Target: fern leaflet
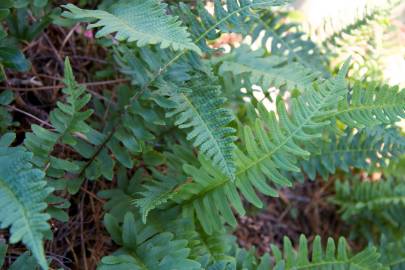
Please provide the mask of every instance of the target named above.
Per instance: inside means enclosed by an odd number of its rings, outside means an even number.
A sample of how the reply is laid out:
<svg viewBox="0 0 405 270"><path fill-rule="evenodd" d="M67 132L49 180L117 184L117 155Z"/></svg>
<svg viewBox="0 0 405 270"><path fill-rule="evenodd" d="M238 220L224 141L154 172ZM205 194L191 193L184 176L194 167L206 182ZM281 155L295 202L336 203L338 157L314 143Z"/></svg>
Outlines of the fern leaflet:
<svg viewBox="0 0 405 270"><path fill-rule="evenodd" d="M286 236L284 239L283 248L283 252L276 246L272 245L272 251L274 258L274 265L272 269L282 269L286 270L305 269L315 269L319 270L338 269L360 269L364 270L368 269L387 270L379 261L380 255L375 247L369 247L354 255L351 255L348 251L348 245L345 239L341 237L338 242L337 247L333 238L328 238L326 249L322 249L321 238L318 236L315 237L312 248L312 257L310 260L307 240L304 235L301 235L297 251L295 251L290 240ZM271 263L268 255L263 257L258 270L271 269Z"/></svg>
<svg viewBox="0 0 405 270"><path fill-rule="evenodd" d="M43 246L43 234L51 229L46 221L51 217L43 212L47 206L45 202L46 197L52 192L52 188L46 186L46 181L43 180L44 176L43 172L37 169L33 169L31 164L32 154L21 148L16 148L0 147L0 179L0 228L6 228L11 226L10 231L11 233L10 242L14 243L21 241L30 249L43 269L48 269Z"/></svg>

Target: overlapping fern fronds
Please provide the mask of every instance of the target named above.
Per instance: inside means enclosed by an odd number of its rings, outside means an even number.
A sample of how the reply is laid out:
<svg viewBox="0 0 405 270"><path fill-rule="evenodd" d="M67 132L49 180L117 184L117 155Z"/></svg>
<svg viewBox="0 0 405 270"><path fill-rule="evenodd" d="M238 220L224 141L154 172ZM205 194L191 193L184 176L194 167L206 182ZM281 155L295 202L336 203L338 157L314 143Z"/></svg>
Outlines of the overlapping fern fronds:
<svg viewBox="0 0 405 270"><path fill-rule="evenodd" d="M15 243L21 241L29 248L43 269L48 269L47 262L43 246L43 242L44 234L50 231L50 227L47 222L51 215L43 212L47 207L45 200L52 191L52 188L46 186L46 182L44 179L44 173L40 170L32 168L32 153L28 152L24 148L0 147L0 228L6 228L10 227L10 242Z"/></svg>
<svg viewBox="0 0 405 270"><path fill-rule="evenodd" d="M212 51L207 44L207 41L217 39L221 33L229 32L246 34L249 31L248 26L253 17L256 17L256 10L265 9L275 6L279 6L289 2L284 0L241 0L243 1L232 0L226 1L225 5L219 0L214 0L214 14L210 14L200 2L197 6L197 12L199 16L195 15L188 5L184 4L180 4L177 13L186 24L190 26L190 30L196 44L205 52Z"/></svg>
<svg viewBox="0 0 405 270"><path fill-rule="evenodd" d="M111 255L103 257L100 266L97 268L101 270L126 269L148 269L165 270L170 269L193 270L197 270L201 269L200 264L197 262L188 258L190 250L187 246L188 241L184 240L174 239L173 233L167 232L160 232L151 226L148 227L135 220L134 215L128 212L125 216L121 227L118 222L113 216L106 214L104 222L107 229L113 237L115 242L123 247Z"/></svg>
<svg viewBox="0 0 405 270"><path fill-rule="evenodd" d="M395 29L394 25L391 21L390 14L401 1L395 0L388 0L386 1L374 1L359 3L359 8L353 18L339 21L333 19L325 23L325 29L318 29L316 35L318 35L318 40L322 42L321 46L332 67L335 68L335 64L350 56L353 58L353 64L349 72L352 78L363 78L368 81L380 81L385 79L384 69L385 59L392 51L401 42L392 42L399 36Z"/></svg>
<svg viewBox="0 0 405 270"><path fill-rule="evenodd" d="M253 51L243 45L242 47L235 49L232 56L227 56L220 67L220 73L231 72L234 76L243 75L239 77L242 80L249 80L249 82L261 86L264 91L272 87L291 90L298 89L302 92L308 89L312 89L313 82L319 75L319 73L307 68L298 62L288 63L287 57L279 56L275 55L265 56L262 50Z"/></svg>
<svg viewBox="0 0 405 270"><path fill-rule="evenodd" d="M311 156L308 160L304 160L300 163L303 170L310 179L314 180L317 174L321 175L323 179L327 179L328 175L335 173L337 169L349 172L350 168L367 169L374 167L383 167L394 161L405 152L405 138L400 135L400 131L396 128L384 129L384 127L379 126L372 128L367 128L357 132L351 129L346 129L344 136L334 135L328 136L329 141L319 141L314 143L313 147L307 149L311 152Z"/></svg>
<svg viewBox="0 0 405 270"><path fill-rule="evenodd" d="M346 98L338 103L338 111L336 114L337 118L350 127L357 127L361 128L365 127L369 127L381 124L393 124L403 118L405 118L405 90L395 86L371 84L364 86L360 83L356 83Z"/></svg>
<svg viewBox="0 0 405 270"><path fill-rule="evenodd" d="M258 118L254 127L245 126L243 141L246 146L246 150L238 149L236 156L237 169L235 182L231 181L209 161L200 156L201 167L186 165L183 170L192 177L193 182L185 184L177 189L173 200L183 206L185 211L190 214L195 213L206 232L210 234L222 227L221 215L226 222L232 225L237 225L230 206L233 206L240 215L245 213L238 191L251 203L258 207L262 207L262 203L255 192L255 188L266 195L277 196L277 192L274 186L288 186L292 184L280 171L299 171L296 159L309 157L309 153L300 146L301 143L321 136L324 127L328 125L329 121L317 121L321 115L331 113L335 102L345 95L347 90L344 77L348 67L348 63L346 63L337 77L329 80L319 86L319 90L308 91L296 99L292 100L292 114L288 114L283 102L279 100L277 105L278 121L274 112L268 112L263 106L259 106ZM269 177L273 185L267 184Z"/></svg>
<svg viewBox="0 0 405 270"><path fill-rule="evenodd" d="M352 233L359 233L371 239L377 230L391 237L397 237L402 235L405 230L405 184L394 179L382 179L378 181L361 181L355 179L352 181L336 182L336 195L332 200L341 207L342 217L349 222L356 219L356 230ZM368 227L363 225L368 223Z"/></svg>

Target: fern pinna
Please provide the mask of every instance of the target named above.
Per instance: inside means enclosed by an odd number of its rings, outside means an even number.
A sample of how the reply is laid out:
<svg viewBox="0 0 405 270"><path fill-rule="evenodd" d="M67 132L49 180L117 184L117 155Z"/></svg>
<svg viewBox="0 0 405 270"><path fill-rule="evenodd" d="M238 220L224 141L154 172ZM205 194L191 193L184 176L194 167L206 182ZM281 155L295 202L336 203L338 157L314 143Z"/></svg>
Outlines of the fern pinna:
<svg viewBox="0 0 405 270"><path fill-rule="evenodd" d="M98 181L101 190L95 196L103 202L104 216L103 226L113 242L98 264L97 269L160 269L164 270L187 269L227 270L232 269L402 269L404 262L400 250L404 245L403 180L400 174L405 146L403 132L396 124L405 117L405 95L401 87L388 85L371 74L353 77L353 60L339 61L340 70L328 69L332 47L339 47L338 39L352 32L355 24L320 42L303 33L299 24L292 22L284 0L214 0L208 5L203 1L188 3L154 0L121 0L117 1L101 1L98 9L91 9L91 3L66 4L56 22L62 25L85 23L96 35L88 41L93 47L104 46L105 69L96 76L120 76L114 89L88 90L74 78L80 70L66 58L63 67L63 90L55 95L61 98L49 112L49 120L31 125L28 132L17 129L18 123L11 112L20 97L9 89L0 94L0 228L9 228L8 244L0 240L0 265L6 263L10 269L35 268L57 268L58 261L44 251L44 241L52 241L49 218L67 222L71 197ZM284 238L283 243L273 244L264 255L258 257L255 250L242 248L230 233L238 224L239 217L249 214L248 205L263 208L263 196L278 197L281 189L292 187L296 182L319 179L329 179L329 183L335 183L330 202L336 204L343 219L350 227L349 238L360 241L353 252L344 237L324 239L303 235L298 239ZM29 249L11 263L5 260L11 245L20 241ZM229 51L218 49L216 42L229 34L237 34L243 44L229 44ZM368 179L375 171L384 173L379 181L373 182ZM7 13L13 5L0 5L0 15ZM0 69L4 65L0 51Z"/></svg>
<svg viewBox="0 0 405 270"><path fill-rule="evenodd" d="M44 235L49 233L50 227L47 222L50 218L49 214L43 213L47 206L45 199L51 193L53 189L49 187L44 179L44 172L33 167L31 163L32 157L31 153L22 148L2 147L0 149L0 161L2 165L0 168L0 227L5 228L10 227L10 243L14 243L21 241L29 248L38 261L42 268L47 268L47 261L43 246Z"/></svg>

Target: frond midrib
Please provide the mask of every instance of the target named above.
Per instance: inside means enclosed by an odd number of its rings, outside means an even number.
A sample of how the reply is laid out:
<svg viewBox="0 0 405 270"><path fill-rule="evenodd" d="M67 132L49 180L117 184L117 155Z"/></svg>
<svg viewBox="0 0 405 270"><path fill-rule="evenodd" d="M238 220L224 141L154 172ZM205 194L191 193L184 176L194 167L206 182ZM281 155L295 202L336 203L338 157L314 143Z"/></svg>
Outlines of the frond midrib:
<svg viewBox="0 0 405 270"><path fill-rule="evenodd" d="M257 3L251 3L234 11L230 13L225 17L219 21L218 21L206 31L193 41L194 44L198 42L203 38L211 31L234 15L240 12L253 7L271 3L275 1L270 0L265 2ZM185 48L180 52L178 53L168 61L155 73L147 84L143 86L141 90L137 93L142 93L158 78L173 64L181 57L189 51L189 49ZM85 169L94 161L99 152L100 152L113 136L117 129L118 128L114 128L112 132L108 135L101 145L88 161L84 167L80 170L79 175L83 174ZM139 96L140 94L133 96L130 100L131 103L135 98ZM128 110L129 106L125 106L124 109L126 111Z"/></svg>
<svg viewBox="0 0 405 270"><path fill-rule="evenodd" d="M345 109L336 111L332 116L337 116L341 114L347 113L355 111L373 110L376 109L384 109L394 107L405 107L405 106L403 103L397 102L399 103L395 103L389 102L391 103L377 104L378 105L372 104L368 105L350 106L349 104L349 107Z"/></svg>
<svg viewBox="0 0 405 270"><path fill-rule="evenodd" d="M157 37L153 35L146 31L141 31L134 29L134 27L128 24L128 23L118 16L117 16L114 14L107 12L104 13L111 15L112 16L123 24L132 34L137 35L145 35L151 38ZM161 36L158 37L160 38L170 42L172 42L174 41Z"/></svg>
<svg viewBox="0 0 405 270"><path fill-rule="evenodd" d="M309 265L295 266L291 267L293 268L285 268L288 269L294 270L303 269L308 269L316 267L326 266L343 265L348 265L353 266L354 264L357 268L355 269L360 269L369 270L369 268L358 264L355 264L349 259L342 261L334 260L336 261L325 261L314 263L310 263Z"/></svg>

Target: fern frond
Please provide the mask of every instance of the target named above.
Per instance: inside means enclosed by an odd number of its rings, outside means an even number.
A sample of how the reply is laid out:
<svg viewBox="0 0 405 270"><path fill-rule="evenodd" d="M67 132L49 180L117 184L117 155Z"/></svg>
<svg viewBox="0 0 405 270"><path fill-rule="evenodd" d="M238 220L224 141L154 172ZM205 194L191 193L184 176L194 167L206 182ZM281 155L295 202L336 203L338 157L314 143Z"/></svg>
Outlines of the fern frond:
<svg viewBox="0 0 405 270"><path fill-rule="evenodd" d="M352 186L349 181L343 182L336 182L336 197L333 199L342 207L343 213L343 217L346 218L354 215L364 210L372 211L378 209L382 209L390 206L399 205L405 207L405 185L396 185L393 181L385 180L374 182L366 181L362 182L357 180Z"/></svg>
<svg viewBox="0 0 405 270"><path fill-rule="evenodd" d="M276 186L288 186L292 184L286 177L282 175L281 171L300 171L296 164L298 158L305 158L309 156L309 152L298 146L303 142L320 137L324 128L329 122L316 120L320 116L331 112L334 103L342 97L347 91L344 78L348 67L347 62L336 79L330 79L320 86L318 91L308 91L292 101L292 114L288 115L283 102L279 100L277 105L278 121L274 112L268 112L263 106L259 106L260 113L253 129L247 126L244 130L244 139L246 146L246 153L238 149L236 156L236 180L232 182L208 161L200 157L201 167L197 168L186 164L183 169L192 177L193 182L185 184L179 187L177 192L173 198L176 202L184 207L184 211L190 214L195 213L204 229L209 234L222 228L221 215L230 225L237 225L230 206L233 206L240 215L245 214L238 191L242 193L246 200L258 207L262 207L262 203L255 192L255 188L266 195L277 196L277 191L266 182L269 177Z"/></svg>
<svg viewBox="0 0 405 270"><path fill-rule="evenodd" d="M162 49L155 46L136 48L129 48L123 45L121 45L114 47L114 59L118 65L121 73L122 73L130 78L133 85L138 85L143 87L155 79L155 74L160 74L160 69L176 57L175 53L167 49ZM163 80L178 83L186 81L190 79L190 75L188 74L193 68L190 63L198 63L194 66L200 66L200 60L192 54L190 54L178 60L167 67L164 73L162 74Z"/></svg>
<svg viewBox="0 0 405 270"><path fill-rule="evenodd" d="M360 83L356 83L347 97L338 104L338 110L336 113L337 118L349 126L354 127L368 127L383 124L393 124L403 118L405 118L405 90L401 89L397 86L391 87L387 85L380 86L372 84L367 87L363 88Z"/></svg>
<svg viewBox="0 0 405 270"><path fill-rule="evenodd" d="M69 158L63 159L52 153L57 145L66 145L74 149L80 148L80 155L84 151L81 147L86 141L92 139L85 135L92 130L89 125L85 122L92 114L94 110L84 108L91 99L91 95L86 93L86 89L75 81L71 65L67 57L64 65L64 80L65 88L62 90L66 98L66 102L57 102L57 107L50 114L50 120L53 130L50 130L38 125L31 125L32 132L26 133L24 143L25 147L31 151L34 155L33 162L35 166L45 170L47 177L56 181L49 181L49 184L59 190L67 189L71 193L77 192L83 178L81 176L73 179L65 179L66 173L74 174L78 174L80 170L79 161ZM66 214L58 207L50 206L47 211L54 217L65 221L67 218ZM60 199L55 197L50 197L49 200Z"/></svg>
<svg viewBox="0 0 405 270"><path fill-rule="evenodd" d="M356 225L354 233L359 232L371 240L378 230L387 235L395 237L402 236L405 229L405 187L404 183L390 179L387 180L383 179L374 182L368 181L361 181L358 179L353 179L353 181L337 181L335 186L336 194L332 201L336 203L340 208L344 220L351 222L355 219L357 221L352 223ZM363 225L368 223L368 227Z"/></svg>
<svg viewBox="0 0 405 270"><path fill-rule="evenodd" d="M78 142L77 134L87 133L91 128L84 122L94 112L91 110L83 110L84 106L90 101L91 95L87 93L84 87L79 85L74 79L73 72L67 57L65 60L65 71L64 82L66 86L63 90L63 93L66 94L66 103L58 102L56 109L51 112L50 117L50 121L55 130L54 132L37 125L32 125L32 133L27 134L23 144L34 153L34 162L36 166L44 168L50 163L51 167L50 170L52 174L59 174L55 171L64 171L75 172L80 168L73 162L52 156L51 153L56 145L60 143L67 144L74 147Z"/></svg>
<svg viewBox="0 0 405 270"><path fill-rule="evenodd" d="M347 36L356 35L361 29L366 28L379 20L381 20L384 15L388 15L392 9L393 9L401 2L397 0L389 0L384 2L380 2L376 5L375 3L370 5L366 5L363 9L359 9L354 18L350 20L344 20L339 22L335 20L330 21L324 25L324 29L318 29L321 36L316 39L323 41L322 42L322 46L326 48L338 47L343 45L339 41L343 39Z"/></svg>
<svg viewBox="0 0 405 270"><path fill-rule="evenodd" d="M16 148L0 147L0 228L5 228L10 227L10 242L15 243L21 241L30 249L43 269L48 269L47 263L43 247L43 234L51 229L46 221L51 217L43 212L47 206L45 202L46 197L52 192L51 188L46 186L46 181L43 180L44 176L43 172L37 169L33 169L31 164L32 154L21 148Z"/></svg>
<svg viewBox="0 0 405 270"><path fill-rule="evenodd" d="M354 255L351 255L348 251L348 245L345 239L341 237L336 245L335 241L331 238L328 238L326 248L322 248L321 240L320 236L316 236L313 243L311 252L308 249L308 242L305 236L301 234L299 241L298 250L295 251L290 240L286 237L284 238L283 245L283 252L276 246L272 244L272 253L274 257L274 264L273 268L269 257L267 256L263 258L258 269L282 269L286 270L301 269L315 269L319 270L336 269L372 269L387 270L388 268L383 266L379 261L381 256L375 247L369 247ZM312 253L312 259L308 258Z"/></svg>
<svg viewBox="0 0 405 270"><path fill-rule="evenodd" d="M299 63L288 63L287 58L280 56L272 55L268 56L264 56L262 50L252 51L248 47L243 46L234 50L232 57L227 57L220 67L220 73L227 72L231 72L235 76L243 74L241 77L242 80L246 80L248 76L250 82L261 86L265 90L271 87L275 87L285 89L292 90L296 88L303 92L308 89L312 89L312 84L319 74L305 67Z"/></svg>
<svg viewBox="0 0 405 270"><path fill-rule="evenodd" d="M383 234L379 247L379 251L382 256L381 260L383 264L389 266L391 270L401 270L405 268L405 237L398 239L391 240L384 235Z"/></svg>
<svg viewBox="0 0 405 270"><path fill-rule="evenodd" d="M106 213L105 220L105 225L108 231L113 235L114 241L123 246L123 247L111 255L102 258L101 263L97 269L101 270L126 269L142 269L165 270L171 269L188 270L200 270L201 268L199 263L188 258L190 251L187 247L187 240L180 240L174 239L173 233L165 232L159 232L150 226L146 226L135 220L134 215L128 212L125 216L122 226L119 226L118 221L112 216Z"/></svg>
<svg viewBox="0 0 405 270"><path fill-rule="evenodd" d="M348 173L351 167L362 169L366 169L378 166L382 167L387 165L405 152L405 137L401 136L398 130L394 128L386 129L382 127L376 127L372 129L364 129L356 133L349 129L344 136L329 136L330 141L318 142L314 143L313 151L309 147L308 149L311 153L310 158L301 162L301 166L310 179L314 180L317 174L321 175L323 179L327 179L328 175L335 173L338 168Z"/></svg>
<svg viewBox="0 0 405 270"><path fill-rule="evenodd" d="M193 25L192 29L196 30L192 33L194 41L203 47L207 47L205 40L210 34L220 29L226 30L225 26L241 14L240 19L244 20L251 16L254 9L268 8L268 7L285 3L283 0L250 0L237 2L233 0L227 2L228 8L225 10L220 1L216 1L215 6L218 13L214 17L220 20L211 20L206 18L202 21L197 20L193 14L186 5L180 5L179 9L175 11L187 25ZM125 68L125 72L133 75L133 83L142 85L142 89L145 89L163 76L167 75L167 71L171 70L177 73L178 69L174 68L179 59L186 54L189 50L183 50L174 55L169 54L166 60L161 61L158 67L153 60L154 57L148 57L154 54L144 54L142 57L142 62L146 62L153 69L135 68L141 72L133 72L132 68L126 68L130 66L135 67L139 67L139 61L132 61L131 66L127 60L122 61L125 57L120 59L123 68ZM99 159L99 153L105 152L105 146L113 144L110 142L115 136L116 130L114 127L102 141L100 147L102 150L95 150L90 161L87 163L86 167L93 166L96 159ZM196 54L188 54L190 63L195 64L199 64L199 59ZM122 156L125 166L132 165L127 156ZM143 74L150 78L145 82ZM130 106L125 106L125 113ZM118 144L116 143L113 145L119 145L121 140L118 139ZM131 59L140 60L136 56ZM181 70L180 74L187 74ZM124 122L120 117L119 122ZM165 59L159 56L159 60ZM115 151L121 153L126 151ZM153 70L152 75L149 73ZM163 54L168 52L163 52Z"/></svg>
<svg viewBox="0 0 405 270"><path fill-rule="evenodd" d="M384 80L384 59L389 51L393 51L393 41L398 33L390 34L394 28L389 21L390 13L401 1L393 1L389 0L380 2L374 7L363 4L359 4L360 8L354 18L351 19L347 18L341 21L333 19L328 23L323 24L325 29L317 29L318 40L322 42L322 46L326 56L328 56L332 69L336 68L333 65L340 62L349 56L353 58L353 64L349 72L350 77L357 78L363 78L368 81L379 81Z"/></svg>
<svg viewBox="0 0 405 270"><path fill-rule="evenodd" d="M302 66L309 70L321 72L326 75L327 73L324 64L325 60L320 51L319 47L313 42L309 38L305 38L306 34L300 31L298 24L286 22L287 12L274 12L265 10L259 13L254 19L250 31L252 38L252 43L260 41L262 48L266 48L271 55L279 56L288 59L288 63L298 62Z"/></svg>
<svg viewBox="0 0 405 270"><path fill-rule="evenodd" d="M139 47L151 44L160 44L161 48L171 47L175 50L191 50L200 53L200 49L191 41L190 36L185 27L181 27L181 23L176 17L166 14L166 10L167 4L162 3L158 0L150 0L146 1L140 0L128 0L124 1L120 1L110 7L111 12L100 10L86 10L78 8L72 4L68 4L63 7L69 11L63 13L64 17L80 20L85 20L89 19L93 22L87 27L92 28L102 28L97 32L96 37L103 37L115 33L115 38L120 41L136 42Z"/></svg>
<svg viewBox="0 0 405 270"><path fill-rule="evenodd" d="M167 96L174 104L166 108L170 110L167 114L167 117L176 116L175 124L180 128L190 128L191 130L187 135L187 140L193 140L193 145L199 148L202 154L206 155L225 175L234 180L235 168L233 156L234 146L233 142L235 138L233 135L235 131L233 128L229 127L229 123L234 119L230 110L223 108L225 100L220 94L219 87L215 81L199 76L192 78L192 83L183 87L176 88L176 86L167 87L167 82L160 90L162 95Z"/></svg>
<svg viewBox="0 0 405 270"><path fill-rule="evenodd" d="M143 191L138 192L138 194L141 198L134 200L133 202L140 210L142 217L143 223L146 223L147 216L150 211L156 208L160 205L164 204L172 198L173 194L171 191L180 183L183 178L178 179L175 175L165 175L155 170L154 171L152 178L143 185L144 189Z"/></svg>

